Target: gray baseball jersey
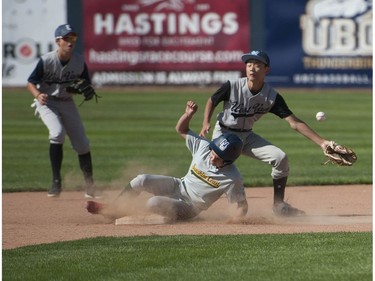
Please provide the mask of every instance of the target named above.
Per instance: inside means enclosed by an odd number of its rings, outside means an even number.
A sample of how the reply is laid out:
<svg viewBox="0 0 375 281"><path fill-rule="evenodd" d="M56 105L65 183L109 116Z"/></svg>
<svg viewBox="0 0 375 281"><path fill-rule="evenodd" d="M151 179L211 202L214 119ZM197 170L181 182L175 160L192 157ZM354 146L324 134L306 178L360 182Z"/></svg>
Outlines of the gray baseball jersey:
<svg viewBox="0 0 375 281"><path fill-rule="evenodd" d="M43 122L47 127L49 131L49 135L50 143L60 144L64 143L65 135L68 134L74 149L78 154L84 154L90 151L89 142L77 108L72 98L73 94L65 92L66 86L71 82L77 78L82 77L89 79L86 65L82 56L74 53L68 62L62 63L57 56L57 49L42 56L33 72L28 79L28 82L38 85L40 93L48 94L48 100L46 105L42 105L35 99L33 105Z"/></svg>
<svg viewBox="0 0 375 281"><path fill-rule="evenodd" d="M227 165L221 168L216 167L211 165L209 160L211 151L208 141L199 137L190 131L187 135L186 140L186 144L192 155L192 160L188 172L182 180L184 190L196 207L203 210L207 209L225 193L227 196L230 203L240 202L246 200L242 178L238 170L235 165Z"/></svg>
<svg viewBox="0 0 375 281"><path fill-rule="evenodd" d="M224 101L223 111L218 116L218 121L224 125L233 129L251 130L256 121L260 119L264 114L268 113L274 104L276 99L277 93L274 89L267 84L266 83L259 94L253 95L249 90L246 77L236 80L230 81L230 97L228 101Z"/></svg>
<svg viewBox="0 0 375 281"><path fill-rule="evenodd" d="M288 162L283 151L252 131L254 123L260 119L264 114L273 113L282 119L293 114L280 94L268 84L264 83L263 87L259 93L252 93L249 89L247 82L247 78L243 77L236 80L231 80L224 84L211 98L215 106L222 101L223 103L223 111L218 114L212 137L215 138L226 132L234 133L242 139L244 146L242 154L262 161L268 164L272 164L272 177L276 179L288 176L289 172Z"/></svg>
<svg viewBox="0 0 375 281"><path fill-rule="evenodd" d="M67 93L65 89L68 84L80 77L84 70L84 60L82 56L74 53L69 61L66 65L62 65L57 55L57 51L52 51L42 56L41 58L43 62L43 78L40 82L39 86L39 90L43 93L53 96L61 98L67 98L72 97L72 93Z"/></svg>
<svg viewBox="0 0 375 281"><path fill-rule="evenodd" d="M210 154L209 142L190 131L186 136L186 144L192 155L192 160L187 174L181 179L173 177L158 175L139 175L131 181L131 185L134 190L140 191L146 191L156 195L156 200L153 200L153 204L176 210L179 218L190 218L195 216L203 210L207 209L224 194L226 194L229 202L233 203L245 201L246 197L242 178L236 166L232 164L219 169L211 165L209 160Z"/></svg>

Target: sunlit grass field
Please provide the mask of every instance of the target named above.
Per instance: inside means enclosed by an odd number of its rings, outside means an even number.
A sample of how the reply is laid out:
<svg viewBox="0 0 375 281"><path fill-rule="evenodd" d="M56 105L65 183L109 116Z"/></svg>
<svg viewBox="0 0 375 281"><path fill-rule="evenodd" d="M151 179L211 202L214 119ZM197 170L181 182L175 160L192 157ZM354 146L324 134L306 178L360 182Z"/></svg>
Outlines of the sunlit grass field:
<svg viewBox="0 0 375 281"><path fill-rule="evenodd" d="M223 236L219 235L167 236L127 237L113 237L88 239L44 245L38 245L3 251L3 280L115 280L173 280L186 281L195 280L272 281L276 280L285 281L295 280L312 281L372 281L372 253L371 249L372 237L371 233L305 233L299 234L235 235Z"/></svg>
<svg viewBox="0 0 375 281"><path fill-rule="evenodd" d="M131 87L111 89L104 88L97 91L101 97L96 104L94 100L85 103L79 108L91 144L96 184L112 190L120 188L139 173L163 174L184 177L191 158L182 138L175 131L175 124L185 108L186 101L192 99L201 106L191 123L191 129L197 132L201 129L202 119L205 103L216 88L146 88ZM372 182L372 90L314 90L286 89L280 91L292 111L323 137L346 145L354 149L358 156L358 162L353 167L341 167L330 165L322 166L326 159L319 147L290 128L286 122L269 113L256 124L253 130L284 150L289 155L290 167L289 185L368 184ZM3 141L3 191L48 190L51 179L51 174L48 153L48 132L40 120L34 116L34 111L30 106L33 97L24 89L3 89L2 103L3 119L2 135ZM268 186L272 184L270 175L271 167L258 161L241 156L236 163L243 176L246 186ZM63 189L68 190L81 189L82 179L78 164L78 160L67 139L64 147L63 178ZM327 121L317 122L314 115L319 111L327 112ZM81 102L82 97L76 96L77 105ZM220 111L222 105L219 105L214 115Z"/></svg>

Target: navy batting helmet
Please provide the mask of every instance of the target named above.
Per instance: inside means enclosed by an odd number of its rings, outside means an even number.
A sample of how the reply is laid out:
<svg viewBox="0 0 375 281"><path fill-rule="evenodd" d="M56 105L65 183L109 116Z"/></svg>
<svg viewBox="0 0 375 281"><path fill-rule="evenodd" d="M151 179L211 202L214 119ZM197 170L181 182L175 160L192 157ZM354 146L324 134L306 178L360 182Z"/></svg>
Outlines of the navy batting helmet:
<svg viewBox="0 0 375 281"><path fill-rule="evenodd" d="M209 146L220 158L224 160L225 165L233 163L240 155L242 151L243 146L243 142L242 141L237 135L228 133L226 133L214 139L210 142Z"/></svg>

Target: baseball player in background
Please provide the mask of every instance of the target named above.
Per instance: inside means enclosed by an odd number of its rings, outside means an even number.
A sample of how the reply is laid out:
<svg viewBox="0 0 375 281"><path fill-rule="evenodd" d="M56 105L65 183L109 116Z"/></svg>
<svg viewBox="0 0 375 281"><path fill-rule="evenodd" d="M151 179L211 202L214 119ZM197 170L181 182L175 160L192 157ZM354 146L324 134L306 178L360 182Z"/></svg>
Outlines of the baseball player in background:
<svg viewBox="0 0 375 281"><path fill-rule="evenodd" d="M184 113L179 119L176 126L176 131L185 139L186 145L192 155L192 160L188 171L183 179L169 176L141 174L136 177L126 186L118 198L130 198L137 195L141 192L145 191L155 195L147 201L147 206L150 211L163 216L173 221L190 219L196 216L201 212L207 209L225 193L230 203L237 203L237 211L236 218L244 217L247 214L248 208L245 192L241 175L236 167L233 163L239 156L241 152L243 144L241 140L234 134L226 134L222 135L210 142L194 133L189 128L189 123L193 116L196 112L198 107L193 101L188 101ZM106 205L93 201L87 201L87 210L93 214L109 214L107 209L111 208L116 209L114 205L121 204L120 200L116 200L112 205ZM121 214L111 214L115 217L121 217Z"/></svg>
<svg viewBox="0 0 375 281"><path fill-rule="evenodd" d="M99 192L94 188L92 162L89 142L77 108L71 94L66 91L66 86L70 83L78 78L83 78L90 82L88 69L82 56L73 52L78 36L72 27L68 23L57 27L55 31L55 41L57 45L57 49L42 56L28 79L27 88L34 98L34 102L33 106L36 107L36 112L48 129L50 145L49 148L49 154L52 171L52 185L48 193L48 197L56 197L60 195L62 186L60 173L63 157L63 146L65 139L65 135L69 136L73 149L77 152L80 166L84 176L86 192L85 198L94 198L100 196Z"/></svg>
<svg viewBox="0 0 375 281"><path fill-rule="evenodd" d="M291 128L295 130L318 145L324 150L329 143L329 141L322 138L316 133L303 121L296 116L288 107L282 96L273 88L269 84L265 83L265 76L270 72L270 60L268 56L265 52L256 50L242 55L241 60L245 63L246 77L228 81L221 86L208 100L206 104L200 136L204 137L211 129L210 123L212 115L216 106L223 101L223 110L218 114L216 123L211 138L215 138L223 134L228 132L236 134L244 143L242 154L259 160L271 165L272 169L271 175L273 180L274 193L273 210L276 215L285 216L293 216L304 215L303 211L293 207L284 201L285 189L289 172L289 167L287 155L279 148L255 133L252 129L255 122L259 120L263 115L270 112L287 121Z"/></svg>

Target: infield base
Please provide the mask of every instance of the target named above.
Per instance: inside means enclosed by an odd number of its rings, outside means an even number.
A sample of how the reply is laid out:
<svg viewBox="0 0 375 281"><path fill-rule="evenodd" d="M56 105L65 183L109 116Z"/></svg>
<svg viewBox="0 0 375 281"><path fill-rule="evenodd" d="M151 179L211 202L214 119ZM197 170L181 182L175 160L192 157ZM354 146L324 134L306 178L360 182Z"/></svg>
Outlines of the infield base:
<svg viewBox="0 0 375 281"><path fill-rule="evenodd" d="M162 217L164 216L154 215L144 215L140 216L126 216L115 220L115 225L136 225L143 224L147 225L154 224L165 224L169 222L168 218Z"/></svg>

